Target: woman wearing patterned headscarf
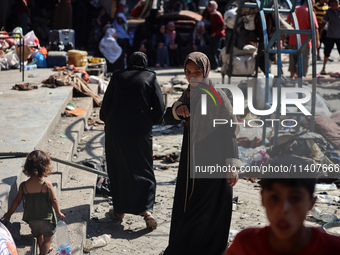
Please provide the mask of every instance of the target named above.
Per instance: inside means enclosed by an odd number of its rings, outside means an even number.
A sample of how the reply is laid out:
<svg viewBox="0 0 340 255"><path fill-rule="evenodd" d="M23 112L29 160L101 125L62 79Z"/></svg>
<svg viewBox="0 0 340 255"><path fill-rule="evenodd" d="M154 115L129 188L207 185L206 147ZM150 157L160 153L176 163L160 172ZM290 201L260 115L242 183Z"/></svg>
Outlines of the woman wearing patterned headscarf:
<svg viewBox="0 0 340 255"><path fill-rule="evenodd" d="M146 68L148 64L146 55L141 52L136 52L131 55L128 61L126 69L114 72L109 85L104 97L102 106L100 112L100 119L105 122L105 149L108 173L110 181L114 210L111 210L111 216L117 220L122 220L125 213L129 213L143 216L147 227L154 230L157 226L156 219L152 216L155 199L156 182L153 170L152 137L151 133L153 125L160 122L163 116L164 106L162 93L156 77L156 73Z"/></svg>
<svg viewBox="0 0 340 255"><path fill-rule="evenodd" d="M163 255L201 254L208 255L222 254L227 245L232 209L232 188L238 180L237 172L228 171L220 174L212 174L196 171L198 166L201 170L203 166L239 166L237 142L235 136L235 128L228 125L221 125L215 128L212 127L212 121L216 118L237 121L232 115L232 107L226 94L221 89L214 89L214 85L208 77L210 69L210 63L208 57L200 52L192 52L186 58L184 64L185 75L189 83L188 87L183 93L179 100L174 103L171 109L166 110L165 121L174 125L176 120L185 122L182 148L175 193L172 215L169 244ZM206 101L208 112L205 116L201 114L202 92L206 95L207 90L211 91L219 102L217 107L209 96Z"/></svg>

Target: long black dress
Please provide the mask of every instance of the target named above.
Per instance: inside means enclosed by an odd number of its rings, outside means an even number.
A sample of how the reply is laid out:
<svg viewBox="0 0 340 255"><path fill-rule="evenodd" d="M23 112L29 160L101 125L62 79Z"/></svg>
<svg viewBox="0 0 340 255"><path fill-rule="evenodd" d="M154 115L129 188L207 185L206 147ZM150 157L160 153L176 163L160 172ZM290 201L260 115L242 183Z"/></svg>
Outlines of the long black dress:
<svg viewBox="0 0 340 255"><path fill-rule="evenodd" d="M226 248L229 232L232 210L232 188L228 183L226 178L191 178L190 173L189 150L193 150L193 144L189 141L190 133L190 129L188 121L186 121L183 137L183 141L177 179L171 222L169 244L163 255L221 255ZM214 164L225 165L225 158L238 158L238 149L235 134L235 129L224 125L195 145L196 155L204 155L209 147L209 157L208 161ZM174 124L175 120L171 111L167 111L164 120L170 124ZM197 158L194 165L206 164L207 160Z"/></svg>
<svg viewBox="0 0 340 255"><path fill-rule="evenodd" d="M100 113L100 117L105 123L105 148L108 172L111 188L115 212L120 213L130 213L139 215L146 211L152 211L155 199L156 182L153 170L152 143L152 125L161 121L164 110L164 106L162 93L154 72L143 68L127 68L127 69L115 72L112 77L104 98Z"/></svg>

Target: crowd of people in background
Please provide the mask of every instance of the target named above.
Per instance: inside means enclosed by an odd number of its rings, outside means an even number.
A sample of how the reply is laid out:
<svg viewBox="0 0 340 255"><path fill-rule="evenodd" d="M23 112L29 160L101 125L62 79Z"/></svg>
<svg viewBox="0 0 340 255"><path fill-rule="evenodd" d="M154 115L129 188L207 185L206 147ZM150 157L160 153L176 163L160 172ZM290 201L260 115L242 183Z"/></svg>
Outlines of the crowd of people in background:
<svg viewBox="0 0 340 255"><path fill-rule="evenodd" d="M97 57L105 57L110 66L110 71L126 67L126 61L131 54L136 51L144 52L148 56L150 66L157 67L178 67L183 65L184 56L191 52L198 51L205 53L209 58L212 70L218 69L220 65L219 54L225 43L226 37L223 20L223 15L231 1L183 0L151 1L153 0L116 1L116 6L110 10L106 7L99 5L99 0L70 0L46 1L16 0L13 5L12 12L3 28L9 32L16 26L21 26L24 34L33 29L42 46L49 46L49 31L53 29L75 29L76 49L87 50ZM329 57L330 50L336 43L338 47L338 33L333 31L340 22L340 18L335 15L339 12L338 1L320 0L313 4L313 10L317 18L317 25L320 36L320 44L324 44L325 50L324 66L321 74L326 74L325 70L327 61L333 61ZM113 69L113 62L104 54L106 50L101 47L103 40L107 40L108 36L106 30L112 27L115 31L108 40L117 42L116 52L110 54L119 55ZM182 23L175 15L170 16L166 14L179 13L182 9L202 14L202 21L196 21L192 19L192 23ZM131 25L127 20L141 17L145 19L143 23L138 22ZM320 54L320 47L318 43L317 56L318 61L322 61ZM329 7L332 1L333 9Z"/></svg>
<svg viewBox="0 0 340 255"><path fill-rule="evenodd" d="M213 64L211 69L217 69L219 65L219 52L223 45L223 41L225 34L222 14L217 10L218 6L215 1L205 1L206 5L202 7L204 17L202 21L190 23L183 27L176 19L166 18L165 12L180 11L184 8L199 12L196 4L181 4L179 0L175 4L171 1L167 1L162 8L155 9L151 9L149 14L146 18L144 23L141 23L133 29L129 29L126 15L121 12L116 14L115 19L107 19L103 22L97 22L97 29L101 29L103 34L107 28L113 27L117 33L117 41L122 50L125 60L134 52L139 51L144 52L148 57L150 66L159 67L177 67L182 66L184 56L194 51L200 51L205 53ZM99 18L98 16L99 21L108 16L106 12L101 10ZM137 15L135 11L130 11L130 19L133 15ZM101 56L102 51L95 51L95 55Z"/></svg>
<svg viewBox="0 0 340 255"><path fill-rule="evenodd" d="M148 57L150 66L159 67L165 67L169 66L176 67L183 65L184 56L191 52L200 50L208 55L213 64L213 69L217 68L218 56L218 51L222 46L220 41L224 38L223 19L221 13L217 11L217 2L212 5L207 0L195 1L179 0L175 1L128 1L116 1L115 14L106 6L99 5L99 1L91 1L65 0L40 2L27 0L16 0L13 5L11 14L2 25L3 30L10 31L18 26L22 27L24 34L33 29L42 46L49 47L49 31L55 29L75 29L75 48L83 50L87 50L97 57L105 57L112 71L113 55L119 55L115 61L119 61L113 69L126 67L126 61L133 52L138 51L144 52ZM182 10L189 10L204 15L203 21L198 22L194 21L184 28L174 19L163 18L165 14L176 13ZM145 16L145 21L136 26L128 26L128 19L134 18L141 13L137 11L139 6L143 9L147 3L151 2L150 7ZM117 52L108 54L106 49L104 49L105 41L115 45L111 50ZM216 19L220 25L216 35ZM114 28L115 34L112 29L107 33L108 28ZM217 15L218 19L211 18ZM116 41L119 48L113 42Z"/></svg>

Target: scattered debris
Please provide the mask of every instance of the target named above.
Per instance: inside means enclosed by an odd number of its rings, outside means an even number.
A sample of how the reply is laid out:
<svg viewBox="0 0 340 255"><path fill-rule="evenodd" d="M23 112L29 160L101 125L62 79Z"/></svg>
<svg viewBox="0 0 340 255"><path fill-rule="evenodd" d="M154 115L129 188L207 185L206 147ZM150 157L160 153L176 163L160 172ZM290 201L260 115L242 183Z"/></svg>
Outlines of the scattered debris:
<svg viewBox="0 0 340 255"><path fill-rule="evenodd" d="M333 184L323 184L317 183L315 186L315 190L318 191L333 190L337 190L337 188L336 184L332 183Z"/></svg>
<svg viewBox="0 0 340 255"><path fill-rule="evenodd" d="M82 108L79 108L77 107L72 110L65 110L66 113L71 114L75 116L84 116L86 113L86 109Z"/></svg>
<svg viewBox="0 0 340 255"><path fill-rule="evenodd" d="M11 88L14 90L18 90L25 91L29 90L38 89L38 86L37 85L33 85L29 83L26 83L22 84L16 84Z"/></svg>
<svg viewBox="0 0 340 255"><path fill-rule="evenodd" d="M170 168L170 166L169 166L164 165L162 166L158 169L165 170L166 170Z"/></svg>
<svg viewBox="0 0 340 255"><path fill-rule="evenodd" d="M170 163L174 163L179 161L179 154L175 152L174 152L170 154L168 154L166 155L165 160L165 161Z"/></svg>
<svg viewBox="0 0 340 255"><path fill-rule="evenodd" d="M89 252L94 249L100 247L106 246L109 242L111 239L111 235L107 234L103 234L103 235L97 237L93 237L90 239L86 239L84 246L84 252Z"/></svg>
<svg viewBox="0 0 340 255"><path fill-rule="evenodd" d="M70 111L76 110L75 109L75 105L73 103L69 103L68 105L67 103L66 109Z"/></svg>

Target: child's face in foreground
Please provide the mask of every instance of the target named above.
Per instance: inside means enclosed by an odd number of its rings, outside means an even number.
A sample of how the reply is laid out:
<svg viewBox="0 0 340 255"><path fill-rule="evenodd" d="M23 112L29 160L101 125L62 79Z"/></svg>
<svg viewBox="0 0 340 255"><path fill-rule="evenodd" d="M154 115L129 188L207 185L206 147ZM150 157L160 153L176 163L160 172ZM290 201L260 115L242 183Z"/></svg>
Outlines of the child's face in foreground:
<svg viewBox="0 0 340 255"><path fill-rule="evenodd" d="M277 238L283 240L287 240L294 237L303 227L303 223L305 219L307 212L312 209L316 199L311 197L306 188L302 187L291 187L278 183L274 183L270 189L265 189L261 192L262 198L262 203L266 210L267 217L270 223L272 234Z"/></svg>

